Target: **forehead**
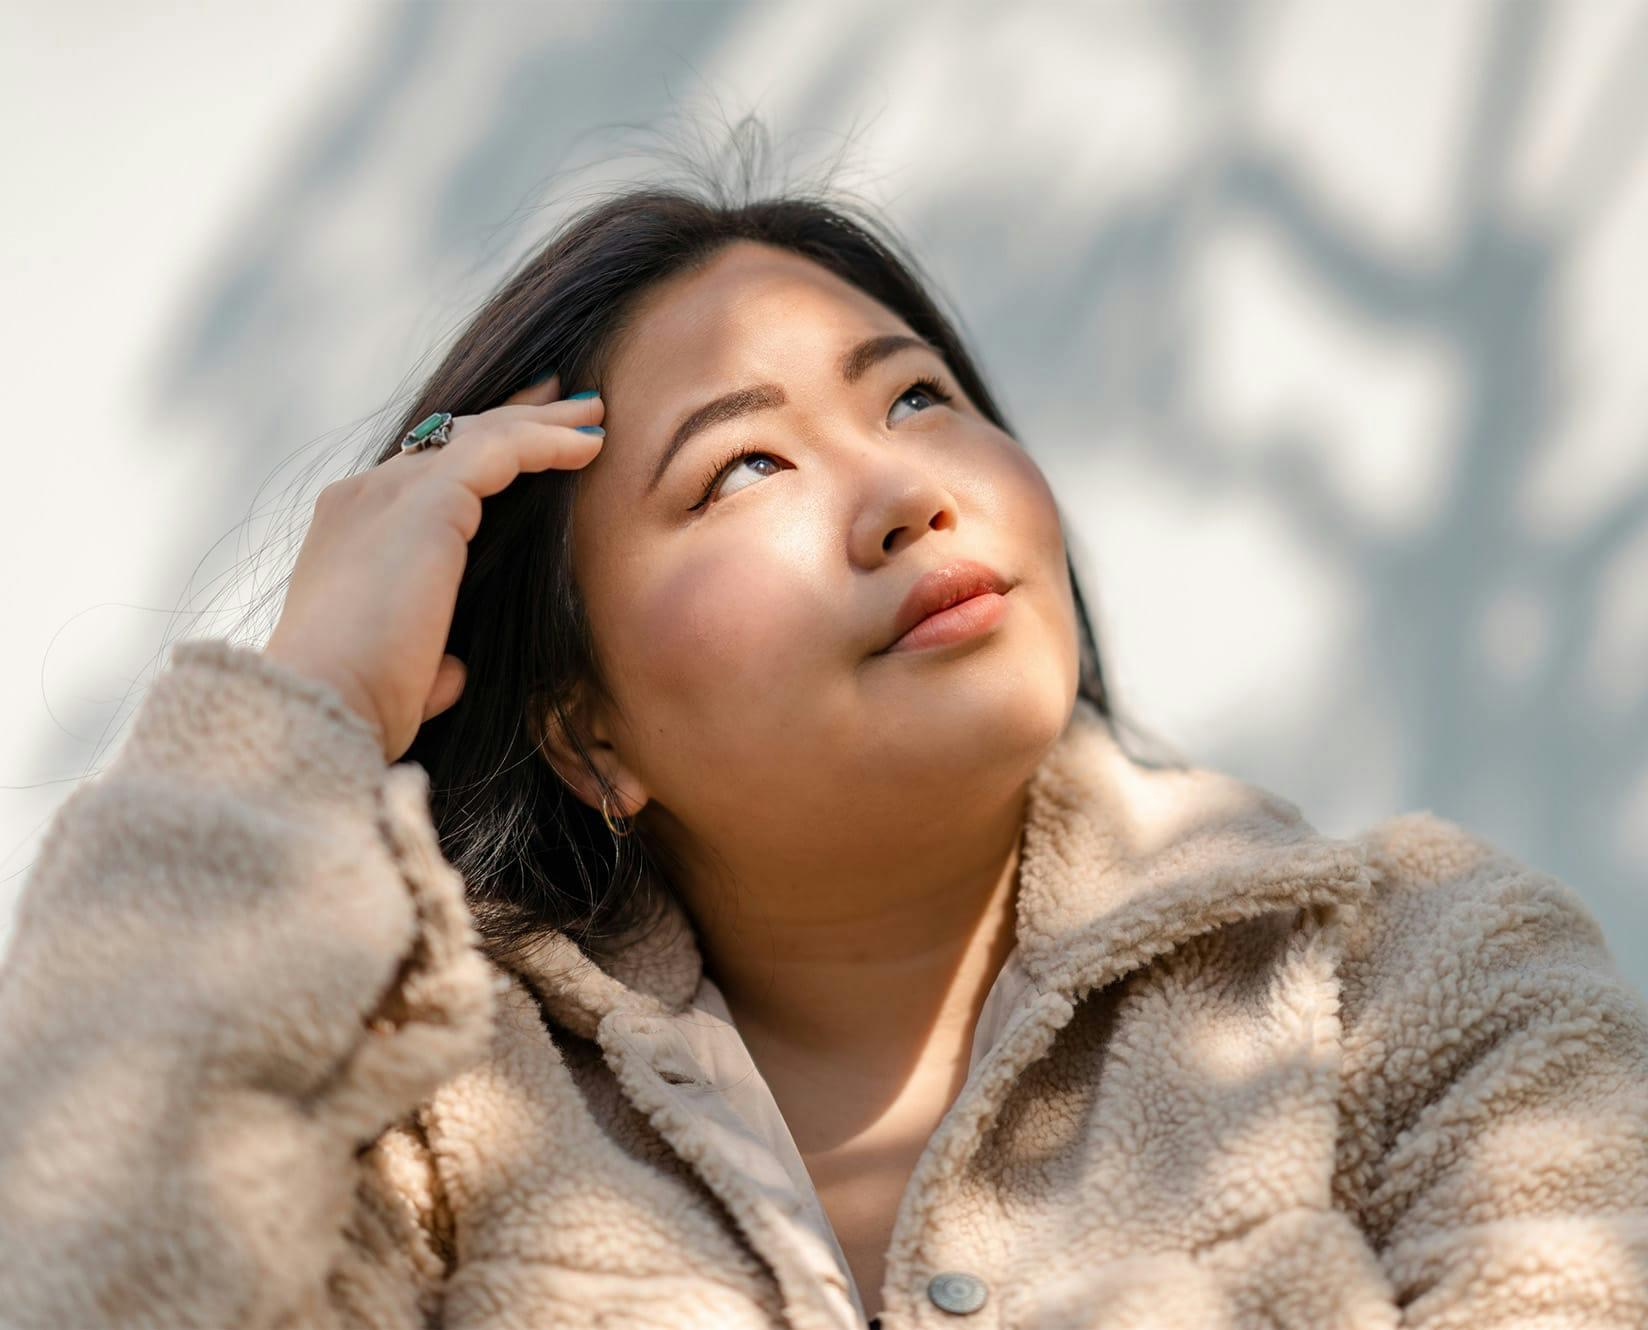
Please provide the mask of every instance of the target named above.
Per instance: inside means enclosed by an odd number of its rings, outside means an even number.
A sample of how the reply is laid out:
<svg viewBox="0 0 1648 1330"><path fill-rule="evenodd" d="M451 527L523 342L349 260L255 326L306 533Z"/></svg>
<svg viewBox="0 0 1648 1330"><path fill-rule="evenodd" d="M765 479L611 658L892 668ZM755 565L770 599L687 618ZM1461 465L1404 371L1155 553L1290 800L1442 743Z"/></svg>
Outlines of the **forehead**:
<svg viewBox="0 0 1648 1330"><path fill-rule="evenodd" d="M602 393L610 414L620 412L631 426L651 434L702 399L762 377L780 381L833 365L841 349L873 332L908 331L902 319L868 295L820 265L788 250L741 240L722 249L703 269L674 276L647 293L640 301L610 361Z"/></svg>

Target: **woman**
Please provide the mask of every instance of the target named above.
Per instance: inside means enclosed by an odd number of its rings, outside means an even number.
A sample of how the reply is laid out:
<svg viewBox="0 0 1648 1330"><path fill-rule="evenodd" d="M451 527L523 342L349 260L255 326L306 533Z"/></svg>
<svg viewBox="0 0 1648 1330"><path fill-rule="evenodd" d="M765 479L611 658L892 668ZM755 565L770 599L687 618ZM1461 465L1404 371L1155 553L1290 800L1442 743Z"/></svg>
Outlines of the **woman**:
<svg viewBox="0 0 1648 1330"><path fill-rule="evenodd" d="M1639 1327L1648 1324L1648 1014L1573 891L1426 811L1397 816L1349 841L1321 836L1288 801L1207 768L1152 764L1123 750L1053 496L907 258L872 218L805 196L742 205L642 189L588 212L524 264L465 330L376 464L321 494L274 632L261 650L206 638L177 644L115 763L62 806L26 889L0 996L0 1284L9 1327L416 1327L933 1327Z"/></svg>

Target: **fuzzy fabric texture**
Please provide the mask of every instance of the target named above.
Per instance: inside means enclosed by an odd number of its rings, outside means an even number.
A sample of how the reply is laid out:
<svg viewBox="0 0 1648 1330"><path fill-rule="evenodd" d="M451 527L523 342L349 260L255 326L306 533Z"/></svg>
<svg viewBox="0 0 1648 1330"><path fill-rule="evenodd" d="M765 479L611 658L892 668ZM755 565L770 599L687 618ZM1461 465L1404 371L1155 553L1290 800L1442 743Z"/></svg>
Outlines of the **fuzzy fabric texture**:
<svg viewBox="0 0 1648 1330"><path fill-rule="evenodd" d="M24 891L0 985L0 1325L12 1330L364 1330L688 1330L855 1330L849 1300L797 1238L791 1198L733 1166L721 1119L671 1025L697 990L702 960L684 915L605 971L559 935L522 974L500 972L480 953L458 875L440 854L420 766L384 763L371 735L333 690L221 640L179 642L115 760L59 808ZM1639 1330L1648 1324L1648 1003L1621 977L1593 918L1570 888L1429 811L1401 814L1347 841L1321 836L1289 801L1209 769L1153 770L1128 760L1097 713L1082 702L1032 781L1021 860L1016 939L1031 984L928 1144L900 1201L883 1290L883 1330ZM987 1295L971 1314L942 1311L928 1293L935 1275L961 1272Z"/></svg>

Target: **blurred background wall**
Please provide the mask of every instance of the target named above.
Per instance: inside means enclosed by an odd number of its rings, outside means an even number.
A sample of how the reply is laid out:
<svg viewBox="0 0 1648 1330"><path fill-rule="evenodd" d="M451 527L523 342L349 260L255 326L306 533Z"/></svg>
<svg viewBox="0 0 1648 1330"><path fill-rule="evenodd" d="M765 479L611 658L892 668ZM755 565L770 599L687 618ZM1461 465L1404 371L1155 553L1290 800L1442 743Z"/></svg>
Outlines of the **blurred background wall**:
<svg viewBox="0 0 1648 1330"><path fill-rule="evenodd" d="M754 111L781 153L808 163L846 153L842 182L886 211L949 295L1009 416L1060 495L1122 706L1185 754L1281 792L1332 835L1417 807L1457 820L1575 886L1601 920L1620 966L1648 990L1648 125L1648 3L1471 1L1073 4L774 0L764 3L127 4L14 0L0 12L5 182L4 403L9 419L0 507L6 629L0 660L0 944L47 819L78 778L105 763L169 642L194 608L247 603L230 578L272 523L305 521L315 488L339 473L493 282L589 188L653 171L648 132L683 113L717 130Z"/></svg>

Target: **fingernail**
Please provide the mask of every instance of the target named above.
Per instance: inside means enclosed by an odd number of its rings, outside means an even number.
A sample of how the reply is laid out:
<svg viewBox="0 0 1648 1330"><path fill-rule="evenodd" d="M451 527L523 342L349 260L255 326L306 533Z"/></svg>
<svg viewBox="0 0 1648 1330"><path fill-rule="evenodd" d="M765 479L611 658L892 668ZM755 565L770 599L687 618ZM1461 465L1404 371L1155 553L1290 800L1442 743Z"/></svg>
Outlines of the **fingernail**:
<svg viewBox="0 0 1648 1330"><path fill-rule="evenodd" d="M599 395L597 390L591 389L579 392L571 395L565 400L577 400L593 398Z"/></svg>
<svg viewBox="0 0 1648 1330"><path fill-rule="evenodd" d="M532 387L538 387L548 382L558 371L558 369L552 369L531 384Z"/></svg>
<svg viewBox="0 0 1648 1330"><path fill-rule="evenodd" d="M604 428L598 425L587 425L583 426L575 427L578 431L604 436Z"/></svg>

